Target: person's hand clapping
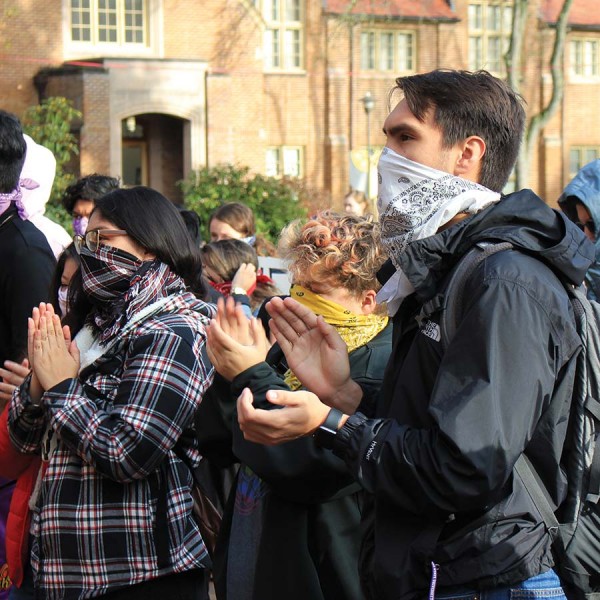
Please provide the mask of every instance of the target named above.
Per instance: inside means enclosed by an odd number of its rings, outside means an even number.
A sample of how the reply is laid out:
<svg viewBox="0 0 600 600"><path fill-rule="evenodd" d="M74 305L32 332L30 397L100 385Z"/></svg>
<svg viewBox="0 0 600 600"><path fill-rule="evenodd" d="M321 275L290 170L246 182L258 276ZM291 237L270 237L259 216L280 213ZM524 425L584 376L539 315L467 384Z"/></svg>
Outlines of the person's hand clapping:
<svg viewBox="0 0 600 600"><path fill-rule="evenodd" d="M305 387L318 396L322 402L350 413L354 412L362 396L362 390L351 378L347 347L334 327L326 323L321 316L317 317L312 311L291 298L282 299L275 297L265 306L271 318L270 328L285 355L290 368Z"/></svg>
<svg viewBox="0 0 600 600"><path fill-rule="evenodd" d="M269 402L284 407L280 410L264 410L254 408L252 392L246 387L238 398L237 407L238 421L245 438L250 441L266 445L274 445L290 441L313 433L325 420L329 412L329 407L319 401L319 398L310 392L302 391L294 391L272 390L268 391L266 397Z"/></svg>
<svg viewBox="0 0 600 600"><path fill-rule="evenodd" d="M209 358L219 374L230 381L249 367L264 361L269 348L269 344L262 326L256 318L248 319L241 308L231 297L224 301L220 298L217 305L217 314L207 329L207 350Z"/></svg>
<svg viewBox="0 0 600 600"><path fill-rule="evenodd" d="M0 377L2 377L2 381L0 383L0 411L4 408L5 404L10 400L15 389L21 385L29 373L30 371L29 363L28 359L24 359L21 363L14 362L8 360L4 362L4 368L0 368Z"/></svg>

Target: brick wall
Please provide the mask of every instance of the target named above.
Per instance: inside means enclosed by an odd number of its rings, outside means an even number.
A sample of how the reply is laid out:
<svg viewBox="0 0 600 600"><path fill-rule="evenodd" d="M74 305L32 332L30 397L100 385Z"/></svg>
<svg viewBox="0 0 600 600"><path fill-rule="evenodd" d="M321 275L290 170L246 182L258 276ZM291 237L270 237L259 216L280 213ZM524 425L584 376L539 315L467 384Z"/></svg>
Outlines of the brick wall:
<svg viewBox="0 0 600 600"><path fill-rule="evenodd" d="M3 109L15 113L20 117L28 106L37 104L38 98L32 78L41 67L53 66L62 58L62 12L60 0L47 0L43 2L32 0L4 0L0 5L0 66L2 74L0 85L0 104Z"/></svg>
<svg viewBox="0 0 600 600"><path fill-rule="evenodd" d="M360 72L360 27L416 31L416 69L423 72L438 67L466 68L468 55L467 0L456 1L457 23L426 21L374 21L361 24L322 13L322 0L305 0L303 73L266 73L263 67L263 32L261 18L247 0L162 0L162 58L205 60L210 64L206 81L207 129L201 142L208 144L207 164L227 162L247 165L264 173L266 147L284 145L304 147L304 171L309 185L326 190L337 207L348 186L348 154L351 149L366 146L366 116L360 100L368 90L377 100L371 116L371 145L383 144L380 127L388 111L388 93L398 73ZM38 100L32 77L43 67L59 67L64 59L62 40L63 0L5 0L0 10L0 64L3 76L0 85L2 107L21 115L25 108ZM567 77L565 96L557 114L545 128L532 156L530 185L552 203L567 182L569 149L574 145L600 145L597 111L600 98L600 82L576 82ZM69 96L85 114L81 134L80 173L109 170L110 89L105 71L84 70L54 77L44 92ZM551 90L542 77L551 47L553 31L538 19L543 0L531 2L525 52L528 59L522 71L522 91L531 114L537 111ZM595 31L579 32L575 26L569 35L598 37ZM577 7L590 0L574 0Z"/></svg>

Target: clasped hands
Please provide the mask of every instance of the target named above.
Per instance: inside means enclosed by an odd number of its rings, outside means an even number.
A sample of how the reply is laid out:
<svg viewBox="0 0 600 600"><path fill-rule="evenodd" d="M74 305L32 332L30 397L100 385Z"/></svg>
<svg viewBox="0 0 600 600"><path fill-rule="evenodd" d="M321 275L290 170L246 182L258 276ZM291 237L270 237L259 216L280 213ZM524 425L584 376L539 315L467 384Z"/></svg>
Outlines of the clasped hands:
<svg viewBox="0 0 600 600"><path fill-rule="evenodd" d="M54 313L52 305L48 303L40 303L39 307L33 307L32 317L28 319L28 357L30 366L32 370L32 378L30 388L30 396L34 402L39 401L43 392L53 387L65 379L74 378L78 375L80 363L79 351L76 343L72 340L69 326L61 326L60 317Z"/></svg>
<svg viewBox="0 0 600 600"><path fill-rule="evenodd" d="M282 299L275 297L267 305L267 311L271 317L270 328L285 355L289 366L297 377L310 392L273 390L267 392L267 400L285 408L285 410L267 411L254 408L251 390L245 389L238 400L238 419L245 438L251 441L270 445L292 440L311 433L325 420L330 406L336 406L348 414L353 413L363 393L360 388L351 378L346 345L333 327L291 298ZM247 368L264 360L266 352L256 351L259 324L251 322L229 301L220 304L217 317L211 324L208 331L208 353L217 371L230 380Z"/></svg>

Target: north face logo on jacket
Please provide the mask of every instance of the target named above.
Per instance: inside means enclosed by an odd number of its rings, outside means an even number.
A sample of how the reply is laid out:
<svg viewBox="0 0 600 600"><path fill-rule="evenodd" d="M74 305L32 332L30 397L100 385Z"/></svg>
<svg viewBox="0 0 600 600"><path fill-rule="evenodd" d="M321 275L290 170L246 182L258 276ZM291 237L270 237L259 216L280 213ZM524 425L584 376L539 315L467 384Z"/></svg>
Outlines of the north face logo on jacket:
<svg viewBox="0 0 600 600"><path fill-rule="evenodd" d="M428 319L424 319L420 325L420 332L431 339L437 342L441 341L441 332L439 324L436 323Z"/></svg>

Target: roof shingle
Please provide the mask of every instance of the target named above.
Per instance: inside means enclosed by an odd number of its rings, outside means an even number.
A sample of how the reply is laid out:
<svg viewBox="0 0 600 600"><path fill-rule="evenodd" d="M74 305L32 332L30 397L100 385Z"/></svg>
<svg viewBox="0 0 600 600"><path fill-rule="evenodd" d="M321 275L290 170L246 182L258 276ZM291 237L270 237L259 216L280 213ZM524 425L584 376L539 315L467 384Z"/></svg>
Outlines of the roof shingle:
<svg viewBox="0 0 600 600"><path fill-rule="evenodd" d="M402 17L409 19L416 19L420 18L427 19L456 20L457 16L446 0L358 0L354 3L348 0L324 0L325 12L339 14L349 13L355 15L361 14L375 16Z"/></svg>
<svg viewBox="0 0 600 600"><path fill-rule="evenodd" d="M569 24L572 26L600 26L600 14L598 10L599 5L598 0L574 0L569 15ZM542 19L550 23L556 23L561 8L562 8L564 0L544 0L541 9L541 15Z"/></svg>

